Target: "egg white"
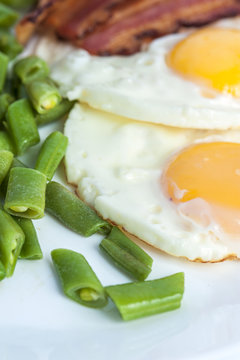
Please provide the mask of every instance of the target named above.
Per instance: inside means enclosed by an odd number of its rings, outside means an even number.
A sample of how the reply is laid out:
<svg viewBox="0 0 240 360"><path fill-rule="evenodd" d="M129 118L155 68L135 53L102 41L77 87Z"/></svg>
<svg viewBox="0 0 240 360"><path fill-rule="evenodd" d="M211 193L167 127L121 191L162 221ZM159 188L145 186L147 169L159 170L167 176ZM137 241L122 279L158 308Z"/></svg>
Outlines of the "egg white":
<svg viewBox="0 0 240 360"><path fill-rule="evenodd" d="M227 141L240 142L240 133L234 130L224 131L216 131L180 129L140 122L92 109L85 105L77 104L71 112L65 126L64 132L69 140L69 145L66 153L65 162L67 178L69 182L76 185L79 196L86 202L97 210L105 219L109 219L129 232L150 244L172 255L185 257L191 260L211 261L213 262L240 255L240 245L235 241L230 240L220 232L216 224L212 223L206 227L195 223L184 215L184 209L178 209L164 196L160 183L160 179L163 169L169 158L181 149L195 142L210 141ZM207 204L198 198L191 204L196 211L202 209L205 215L211 216Z"/></svg>
<svg viewBox="0 0 240 360"><path fill-rule="evenodd" d="M165 57L175 44L187 36L188 33L175 34L163 37L152 42L148 49L134 55L125 57L120 56L104 57L92 56L84 50L75 50L59 61L52 65L51 75L58 84L63 95L72 100L77 99L90 105L91 107L137 120L188 128L211 129L219 129L238 128L240 124L240 100L235 98L228 94L215 93L213 98L204 97L202 87L192 81L188 81L170 69L166 64ZM240 28L240 18L218 22L213 26Z"/></svg>

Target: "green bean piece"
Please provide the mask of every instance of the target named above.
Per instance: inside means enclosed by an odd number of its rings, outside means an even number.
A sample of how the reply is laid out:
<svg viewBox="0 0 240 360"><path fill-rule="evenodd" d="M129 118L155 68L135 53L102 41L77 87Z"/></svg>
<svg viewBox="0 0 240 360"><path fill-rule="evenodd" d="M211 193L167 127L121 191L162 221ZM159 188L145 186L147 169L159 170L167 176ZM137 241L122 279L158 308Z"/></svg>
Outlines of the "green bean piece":
<svg viewBox="0 0 240 360"><path fill-rule="evenodd" d="M28 148L38 143L40 139L32 108L28 100L26 99L22 99L14 102L8 107L7 116L7 122L8 130L11 136L16 147L17 154L20 155L24 153Z"/></svg>
<svg viewBox="0 0 240 360"><path fill-rule="evenodd" d="M15 93L14 89L15 90L13 86L13 78L8 76L6 77L8 78L6 78L3 90L3 92L9 94L11 97L12 95L13 100L15 100Z"/></svg>
<svg viewBox="0 0 240 360"><path fill-rule="evenodd" d="M138 280L145 280L151 271L153 259L142 249L131 240L122 232L117 227L113 227L110 233L106 238L102 240L100 244L100 248L105 251L105 252L114 262L117 265L121 268L126 271Z"/></svg>
<svg viewBox="0 0 240 360"><path fill-rule="evenodd" d="M25 86L21 83L19 84L18 85L16 89L16 95L17 99L29 98L28 97L28 96Z"/></svg>
<svg viewBox="0 0 240 360"><path fill-rule="evenodd" d="M13 158L13 160L10 168L8 173L4 179L1 185L1 191L5 197L5 195L6 195L8 183L11 169L15 167L26 167L21 161L16 158Z"/></svg>
<svg viewBox="0 0 240 360"><path fill-rule="evenodd" d="M37 125L39 125L39 126L47 124L57 120L59 120L69 112L72 108L75 102L76 101L70 101L67 99L63 99L58 105L44 114L37 114L36 119Z"/></svg>
<svg viewBox="0 0 240 360"><path fill-rule="evenodd" d="M43 257L42 251L40 246L35 228L31 220L26 218L16 217L15 219L18 224L21 228L25 236L25 240L20 253L19 258L24 259L35 260L42 259Z"/></svg>
<svg viewBox="0 0 240 360"><path fill-rule="evenodd" d="M7 6L1 3L0 4L0 26L3 27L9 27L11 26L17 21L18 17L18 13Z"/></svg>
<svg viewBox="0 0 240 360"><path fill-rule="evenodd" d="M18 54L22 52L23 48L24 47L20 44L12 33L2 30L0 30L0 51L1 51L5 54L11 59L14 59Z"/></svg>
<svg viewBox="0 0 240 360"><path fill-rule="evenodd" d="M14 99L13 96L7 93L3 93L5 94L0 95L0 121L4 119L6 112L10 104L13 103Z"/></svg>
<svg viewBox="0 0 240 360"><path fill-rule="evenodd" d="M29 97L35 110L40 114L43 114L52 109L57 105L59 104L61 100L61 96L57 88L51 79L47 78L40 78L42 79L37 79L31 82L26 84L26 89Z"/></svg>
<svg viewBox="0 0 240 360"><path fill-rule="evenodd" d="M56 170L65 154L68 142L68 138L58 131L55 131L48 136L45 140L41 148L36 162L35 169L41 172L47 176L47 180L51 180Z"/></svg>
<svg viewBox="0 0 240 360"><path fill-rule="evenodd" d="M9 151L5 150L0 150L0 185L6 176L11 166L13 159L13 153Z"/></svg>
<svg viewBox="0 0 240 360"><path fill-rule="evenodd" d="M0 53L0 92L2 91L4 86L7 74L7 71L9 59L8 56L1 52Z"/></svg>
<svg viewBox="0 0 240 360"><path fill-rule="evenodd" d="M1 0L0 2L5 4L11 7L13 7L17 9L25 9L30 7L31 6L35 5L37 2L37 0Z"/></svg>
<svg viewBox="0 0 240 360"><path fill-rule="evenodd" d="M4 266L0 260L0 281L4 279L6 275L5 269Z"/></svg>
<svg viewBox="0 0 240 360"><path fill-rule="evenodd" d="M2 210L0 210L0 259L5 269L7 278L13 274L18 256L19 256L22 246L24 242L24 233L18 225L9 214Z"/></svg>
<svg viewBox="0 0 240 360"><path fill-rule="evenodd" d="M0 150L7 150L13 153L15 153L15 149L11 139L7 132L3 130L0 130Z"/></svg>
<svg viewBox="0 0 240 360"><path fill-rule="evenodd" d="M107 297L104 289L96 275L88 263L83 255L74 251L66 249L54 249L51 253L53 263L55 267L57 273L60 279L63 290L66 295L73 300L83 305L94 308L100 308L104 307L107 303Z"/></svg>
<svg viewBox="0 0 240 360"><path fill-rule="evenodd" d="M27 218L34 219L38 219L44 216L45 197L46 181L46 176L40 172L34 169L18 167L11 168L8 184L4 207L5 211L12 215Z"/></svg>
<svg viewBox="0 0 240 360"><path fill-rule="evenodd" d="M46 62L40 58L36 56L28 56L16 62L14 66L14 72L24 85L35 80L39 78L42 78L48 76L49 72L49 68Z"/></svg>
<svg viewBox="0 0 240 360"><path fill-rule="evenodd" d="M173 310L180 307L184 289L184 273L180 272L160 279L140 282L136 282L106 287L106 291L115 304L124 320L130 320L142 317Z"/></svg>
<svg viewBox="0 0 240 360"><path fill-rule="evenodd" d="M106 235L111 229L111 225L106 221L100 218L95 211L88 206L82 201L74 194L59 183L52 181L47 184L46 195L46 210L55 217L67 227L79 234L86 237L90 236L95 233L98 232Z"/></svg>

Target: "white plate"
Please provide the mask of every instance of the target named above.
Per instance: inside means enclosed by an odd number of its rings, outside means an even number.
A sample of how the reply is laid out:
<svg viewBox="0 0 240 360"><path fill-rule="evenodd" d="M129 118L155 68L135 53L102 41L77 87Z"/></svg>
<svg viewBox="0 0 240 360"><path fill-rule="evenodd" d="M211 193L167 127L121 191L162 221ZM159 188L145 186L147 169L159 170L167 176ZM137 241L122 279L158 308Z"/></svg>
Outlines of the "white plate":
<svg viewBox="0 0 240 360"><path fill-rule="evenodd" d="M197 264L168 256L141 243L141 246L154 258L153 269L148 279L158 278L180 271L185 271L185 292L181 309L129 322L123 322L111 301L104 310L89 309L78 304L65 297L62 292L52 265L50 255L51 250L57 248L67 248L83 253L104 285L116 284L131 281L128 277L117 269L103 256L98 247L101 238L100 234L85 239L65 228L47 214L44 219L34 221L45 259L36 261L20 260L17 264L14 276L0 283L0 360L77 360L81 359L88 360L163 360L238 359L240 351L240 293L239 276L240 264L236 262L228 262L216 264ZM63 123L59 122L41 129L42 140L51 131L62 128ZM34 166L34 158L40 146L33 148L23 160L29 165ZM54 179L66 184L63 171L61 167Z"/></svg>

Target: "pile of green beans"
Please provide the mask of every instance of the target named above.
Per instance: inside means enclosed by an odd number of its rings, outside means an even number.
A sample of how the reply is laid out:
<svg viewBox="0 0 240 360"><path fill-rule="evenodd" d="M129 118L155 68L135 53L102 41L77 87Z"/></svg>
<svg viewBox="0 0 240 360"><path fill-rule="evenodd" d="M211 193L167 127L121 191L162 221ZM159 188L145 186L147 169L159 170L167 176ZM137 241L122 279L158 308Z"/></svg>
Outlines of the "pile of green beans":
<svg viewBox="0 0 240 360"><path fill-rule="evenodd" d="M65 153L67 146L67 139L64 135L57 131L49 135L42 146L34 169L26 167L17 157L25 154L28 149L40 142L38 126L47 124L62 118L69 112L74 103L62 98L56 86L49 77L49 68L45 61L36 56L30 56L16 61L16 56L22 52L22 45L18 43L11 28L19 17L18 13L15 9L26 9L35 4L35 0L0 0L0 128L0 184L3 207L0 207L0 280L13 274L18 258L25 259L41 259L43 255L33 223L30 219L37 219L43 217L45 212L45 198L47 182L51 180Z"/></svg>
<svg viewBox="0 0 240 360"><path fill-rule="evenodd" d="M42 218L46 212L57 218L62 224L80 235L87 237L97 232L105 236L99 246L115 264L138 281L130 283L104 287L83 255L69 249L55 249L51 253L53 263L66 296L82 305L94 308L101 308L107 305L108 297L112 299L124 320L130 320L179 308L184 293L184 273L179 273L156 280L144 281L151 272L153 260L147 253L125 235L119 228L108 223L74 194L59 183L51 181L67 150L68 138L58 131L51 133L43 143L35 163L35 168L29 168L16 157L22 155L30 148L40 142L38 127L60 119L70 111L75 103L62 98L57 87L49 77L49 68L45 61L36 56L32 56L12 61L22 50L22 46L17 42L10 28L18 18L18 13L8 6L16 8L25 8L34 4L35 0L0 0L0 162L0 183L4 207L0 207L0 280L13 275L18 258L31 260L42 259L43 255L32 220Z"/></svg>

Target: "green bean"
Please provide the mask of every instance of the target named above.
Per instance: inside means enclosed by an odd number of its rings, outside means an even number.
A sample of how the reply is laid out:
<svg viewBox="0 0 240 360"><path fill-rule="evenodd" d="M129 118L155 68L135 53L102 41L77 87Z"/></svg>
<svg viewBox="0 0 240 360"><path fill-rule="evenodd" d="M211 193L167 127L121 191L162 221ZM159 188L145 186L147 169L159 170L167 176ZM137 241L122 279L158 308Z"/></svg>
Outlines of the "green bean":
<svg viewBox="0 0 240 360"><path fill-rule="evenodd" d="M52 109L57 105L59 104L61 100L61 96L57 88L51 79L47 78L40 78L42 79L37 79L31 82L26 84L26 89L29 97L35 110L40 114L43 114Z"/></svg>
<svg viewBox="0 0 240 360"><path fill-rule="evenodd" d="M3 130L0 130L0 150L7 150L13 153L15 153L15 149L13 144L7 132Z"/></svg>
<svg viewBox="0 0 240 360"><path fill-rule="evenodd" d="M106 238L102 240L100 244L100 248L105 251L114 262L129 273L138 280L145 280L151 271L152 264L153 260L147 253L132 241L125 235L116 227L113 227L110 233Z"/></svg>
<svg viewBox="0 0 240 360"><path fill-rule="evenodd" d="M8 56L1 52L0 53L0 92L2 91L5 83L7 72L8 64L9 60Z"/></svg>
<svg viewBox="0 0 240 360"><path fill-rule="evenodd" d="M37 0L1 0L1 3L3 3L9 6L19 9L24 9L34 5L37 3Z"/></svg>
<svg viewBox="0 0 240 360"><path fill-rule="evenodd" d="M52 260L58 275L60 279L63 290L66 295L73 300L83 305L94 308L99 308L104 307L107 303L107 298L104 289L96 275L86 260L83 255L73 251L65 249L56 249L51 252Z"/></svg>
<svg viewBox="0 0 240 360"><path fill-rule="evenodd" d="M94 210L89 207L75 195L59 183L52 181L47 184L46 195L46 210L58 219L67 227L81 235L86 236L90 236L95 233L99 232L103 234L107 234L111 229L111 225L99 217Z"/></svg>
<svg viewBox="0 0 240 360"><path fill-rule="evenodd" d="M63 99L58 105L44 114L37 114L36 119L37 125L44 125L49 123L60 119L64 116L70 111L73 106L75 102L74 101L70 101L67 99Z"/></svg>
<svg viewBox="0 0 240 360"><path fill-rule="evenodd" d="M0 262L0 281L4 279L6 275L5 269L1 261Z"/></svg>
<svg viewBox="0 0 240 360"><path fill-rule="evenodd" d="M45 77L49 74L49 70L48 66L45 61L40 58L36 56L28 56L16 62L14 66L14 72L19 79L20 79L23 84L26 84L35 80L39 78Z"/></svg>
<svg viewBox="0 0 240 360"><path fill-rule="evenodd" d="M0 30L0 51L1 51L5 54L11 59L14 59L18 54L22 52L23 48L21 44L20 44L12 33L2 30Z"/></svg>
<svg viewBox="0 0 240 360"><path fill-rule="evenodd" d="M129 283L125 284L105 287L106 291L117 307L121 315L124 320L130 320L176 309L180 307L184 289L184 273L180 272L163 278L149 281Z"/></svg>
<svg viewBox="0 0 240 360"><path fill-rule="evenodd" d="M43 257L42 251L40 246L39 243L36 231L32 222L30 219L29 219L17 217L15 219L18 224L21 228L22 229L25 236L25 240L20 253L19 258L33 260L42 259Z"/></svg>
<svg viewBox="0 0 240 360"><path fill-rule="evenodd" d="M13 167L10 172L6 196L4 207L5 211L12 215L22 217L34 219L38 219L44 216L45 197L46 181L46 176L40 172L34 169L18 167Z"/></svg>
<svg viewBox="0 0 240 360"><path fill-rule="evenodd" d="M16 147L17 154L22 154L31 146L37 144L40 140L38 131L33 112L30 104L27 99L22 99L14 102L8 107L7 116L7 122L8 130L11 136Z"/></svg>
<svg viewBox="0 0 240 360"><path fill-rule="evenodd" d="M47 180L51 180L57 168L65 154L68 142L68 138L58 131L55 131L48 136L45 140L42 146L36 162L35 169L41 172L47 176Z"/></svg>
<svg viewBox="0 0 240 360"><path fill-rule="evenodd" d="M18 17L18 13L13 10L7 6L0 3L0 26L3 27L9 27L11 26L17 21Z"/></svg>
<svg viewBox="0 0 240 360"><path fill-rule="evenodd" d="M6 273L7 278L12 275L14 271L17 259L20 253L22 246L24 242L24 233L18 225L9 214L2 210L0 210L0 259L4 266Z"/></svg>
<svg viewBox="0 0 240 360"><path fill-rule="evenodd" d="M13 153L9 151L5 150L0 150L0 185L6 176L9 170L13 160Z"/></svg>
<svg viewBox="0 0 240 360"><path fill-rule="evenodd" d="M21 83L17 85L16 91L16 95L17 99L29 98L28 97L28 96L25 86Z"/></svg>
<svg viewBox="0 0 240 360"><path fill-rule="evenodd" d="M14 100L13 96L7 93L3 93L5 94L0 95L0 121L4 119L6 112L9 106Z"/></svg>
<svg viewBox="0 0 240 360"><path fill-rule="evenodd" d="M19 167L26 167L21 161L16 158L13 158L13 160L10 168L8 173L4 179L1 185L1 192L5 195L6 195L7 189L9 178L10 172L12 168Z"/></svg>

